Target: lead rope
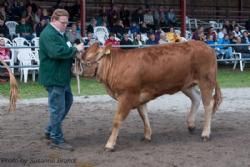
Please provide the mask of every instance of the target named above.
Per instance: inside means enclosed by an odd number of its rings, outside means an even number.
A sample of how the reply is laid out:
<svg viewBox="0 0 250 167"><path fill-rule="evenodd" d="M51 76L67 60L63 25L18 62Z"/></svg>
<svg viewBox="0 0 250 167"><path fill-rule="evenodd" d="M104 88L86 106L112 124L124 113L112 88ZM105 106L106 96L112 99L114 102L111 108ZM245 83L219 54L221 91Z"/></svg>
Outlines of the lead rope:
<svg viewBox="0 0 250 167"><path fill-rule="evenodd" d="M80 60L76 57L75 60L75 69L74 69L77 81L78 96L79 94L80 96L80 74L82 74L83 70L83 68ZM81 54L81 52L80 52L76 54Z"/></svg>

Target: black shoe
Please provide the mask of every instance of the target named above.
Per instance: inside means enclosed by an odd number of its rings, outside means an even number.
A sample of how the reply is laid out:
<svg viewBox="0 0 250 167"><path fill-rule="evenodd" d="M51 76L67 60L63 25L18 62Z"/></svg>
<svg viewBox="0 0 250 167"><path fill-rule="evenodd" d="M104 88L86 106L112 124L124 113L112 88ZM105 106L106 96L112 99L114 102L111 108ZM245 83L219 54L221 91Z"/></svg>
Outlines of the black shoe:
<svg viewBox="0 0 250 167"><path fill-rule="evenodd" d="M53 149L56 148L64 150L73 151L74 151L74 149L71 145L64 142L63 143L55 144L56 143L51 143L49 146L49 148Z"/></svg>

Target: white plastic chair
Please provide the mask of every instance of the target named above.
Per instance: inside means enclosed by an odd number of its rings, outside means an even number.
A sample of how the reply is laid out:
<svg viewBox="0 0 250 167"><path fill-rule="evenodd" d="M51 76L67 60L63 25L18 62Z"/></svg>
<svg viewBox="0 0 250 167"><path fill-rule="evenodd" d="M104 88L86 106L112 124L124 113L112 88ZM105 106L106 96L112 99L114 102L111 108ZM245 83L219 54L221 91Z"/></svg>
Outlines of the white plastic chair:
<svg viewBox="0 0 250 167"><path fill-rule="evenodd" d="M215 21L209 21L210 26L213 27L213 28L218 30L223 28L223 25L222 24Z"/></svg>
<svg viewBox="0 0 250 167"><path fill-rule="evenodd" d="M24 38L22 37L17 37L13 39L12 42L13 43L12 46L20 46L21 47L26 46L30 46L30 42ZM18 52L20 51L18 50L23 50L21 48L19 49L13 49L14 62L15 61L16 62Z"/></svg>
<svg viewBox="0 0 250 167"><path fill-rule="evenodd" d="M243 71L244 66L243 65L243 61L241 60L242 58L242 54L240 52L236 52L234 50L232 55L234 59L241 59L239 60L235 60L234 63L233 69L235 70L238 63L239 61L240 67L240 71Z"/></svg>
<svg viewBox="0 0 250 167"><path fill-rule="evenodd" d="M16 34L16 26L19 24L17 22L13 21L9 21L5 22L5 25L8 27L9 33L11 36L12 38L14 34L15 36Z"/></svg>
<svg viewBox="0 0 250 167"><path fill-rule="evenodd" d="M39 47L39 37L34 37L31 41L31 45L37 47ZM34 54L38 57L39 53L39 48L34 48L36 49L32 49Z"/></svg>
<svg viewBox="0 0 250 167"><path fill-rule="evenodd" d="M101 42L103 45L108 38L109 36L109 33L106 27L102 26L96 26L98 27L94 27L94 38L95 38L100 42Z"/></svg>
<svg viewBox="0 0 250 167"><path fill-rule="evenodd" d="M23 49L19 51L17 57L20 62L20 65L23 66L31 66L35 64L32 62L36 62L38 66L39 65L39 61L37 56L34 54L30 48L26 48L28 49ZM39 68L40 67L23 67L25 68L21 68L20 73L20 81L24 80L24 83L27 83L28 77L28 72L31 71L32 71L32 80L35 81L35 75L37 70L38 72Z"/></svg>

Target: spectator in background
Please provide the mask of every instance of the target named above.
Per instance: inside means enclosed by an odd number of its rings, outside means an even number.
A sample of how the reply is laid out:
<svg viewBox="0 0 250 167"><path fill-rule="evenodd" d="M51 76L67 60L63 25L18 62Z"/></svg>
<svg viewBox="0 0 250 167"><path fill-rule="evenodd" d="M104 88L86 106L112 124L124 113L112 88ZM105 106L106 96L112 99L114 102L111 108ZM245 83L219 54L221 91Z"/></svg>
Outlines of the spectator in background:
<svg viewBox="0 0 250 167"><path fill-rule="evenodd" d="M211 36L213 36L213 40L216 41L217 41L217 33L214 29L213 27L209 27L208 30L207 36L213 35Z"/></svg>
<svg viewBox="0 0 250 167"><path fill-rule="evenodd" d="M129 27L130 23L129 19L130 15L130 13L126 6L121 6L120 13L120 19L123 21L124 27Z"/></svg>
<svg viewBox="0 0 250 167"><path fill-rule="evenodd" d="M3 37L10 38L9 33L9 31L6 25L5 24L4 17L0 15L0 37Z"/></svg>
<svg viewBox="0 0 250 167"><path fill-rule="evenodd" d="M4 18L2 19L7 20L8 18L6 11L4 6L0 6L0 15Z"/></svg>
<svg viewBox="0 0 250 167"><path fill-rule="evenodd" d="M35 28L36 36L39 37L40 37L40 34L42 31L47 25L47 23L45 19L43 17L38 24L37 24Z"/></svg>
<svg viewBox="0 0 250 167"><path fill-rule="evenodd" d="M0 38L0 59L5 60L11 59L10 58L10 52L9 48L5 48L5 42L3 38Z"/></svg>
<svg viewBox="0 0 250 167"><path fill-rule="evenodd" d="M160 40L157 42L160 44L164 44L168 43L167 38L166 40L166 36L164 32L163 31L160 35Z"/></svg>
<svg viewBox="0 0 250 167"><path fill-rule="evenodd" d="M77 33L77 27L75 23L73 23L70 29L66 34L69 40L72 44L76 44L75 43L76 40L80 40L81 42L82 38L81 40L81 35L78 31Z"/></svg>
<svg viewBox="0 0 250 167"><path fill-rule="evenodd" d="M149 29L154 30L155 29L154 20L153 14L151 9L149 7L145 12L144 16L142 17L144 17L143 21L147 26Z"/></svg>
<svg viewBox="0 0 250 167"><path fill-rule="evenodd" d="M126 31L126 29L124 27L122 20L117 20L117 21L114 25L111 30L111 32L117 35L117 37L121 39L123 36L123 35Z"/></svg>
<svg viewBox="0 0 250 167"><path fill-rule="evenodd" d="M166 34L166 40L171 43L176 42L178 39L177 35L174 30L174 27L170 27L168 32Z"/></svg>
<svg viewBox="0 0 250 167"><path fill-rule="evenodd" d="M145 42L142 40L141 35L139 32L138 34L134 34L133 46L134 45L143 45Z"/></svg>
<svg viewBox="0 0 250 167"><path fill-rule="evenodd" d="M173 8L169 8L168 13L167 11L165 18L166 16L166 19L167 25L172 26L176 26L177 25L176 20L177 22L176 15L174 12L174 9Z"/></svg>
<svg viewBox="0 0 250 167"><path fill-rule="evenodd" d="M94 39L93 34L94 33L88 32L87 35L87 39L86 39L83 41L84 45L92 45L94 43L98 42L98 41Z"/></svg>
<svg viewBox="0 0 250 167"><path fill-rule="evenodd" d="M248 32L250 32L250 16L247 21L245 23L245 27Z"/></svg>
<svg viewBox="0 0 250 167"><path fill-rule="evenodd" d="M104 45L106 46L106 45L110 44L115 45L119 45L120 44L119 41L118 42L115 38L115 34L114 33L110 33L109 36L110 37L106 40Z"/></svg>
<svg viewBox="0 0 250 167"><path fill-rule="evenodd" d="M78 20L76 24L77 28L77 32L81 34L81 22L79 21Z"/></svg>
<svg viewBox="0 0 250 167"><path fill-rule="evenodd" d="M192 39L197 40L206 41L206 37L204 33L204 27L202 26L201 25L198 29L197 28L193 34Z"/></svg>
<svg viewBox="0 0 250 167"><path fill-rule="evenodd" d="M230 23L229 20L225 20L224 25L223 23L223 28L226 28L227 32L227 33L231 33L232 32L234 28L233 27Z"/></svg>
<svg viewBox="0 0 250 167"><path fill-rule="evenodd" d="M149 32L149 28L147 27L146 23L142 22L140 29L140 31L143 35L144 34Z"/></svg>
<svg viewBox="0 0 250 167"><path fill-rule="evenodd" d="M26 23L29 24L33 29L33 26L35 22L35 14L33 13L32 6L30 5L28 5L26 9L22 14L22 17L25 17Z"/></svg>
<svg viewBox="0 0 250 167"><path fill-rule="evenodd" d="M48 10L45 8L43 8L42 11L42 17L40 17L46 20L46 24L48 24L50 22L50 18Z"/></svg>
<svg viewBox="0 0 250 167"><path fill-rule="evenodd" d="M149 39L146 41L146 45L154 45L158 44L158 42L155 38L155 36L154 32L150 32L149 35Z"/></svg>
<svg viewBox="0 0 250 167"><path fill-rule="evenodd" d="M130 34L136 34L140 33L140 29L139 25L136 24L136 22L132 22L132 24L129 29Z"/></svg>
<svg viewBox="0 0 250 167"><path fill-rule="evenodd" d="M241 37L241 42L244 44L250 44L249 34L248 31L244 31L243 34L242 39Z"/></svg>
<svg viewBox="0 0 250 167"><path fill-rule="evenodd" d="M223 45L227 45L231 44L231 42L229 38L229 35L227 34L225 34L224 38L220 40L218 40L218 44L223 44L216 47L217 49L218 47L217 51L218 53L224 55L224 58L228 59L232 58L232 47L230 46L221 46Z"/></svg>
<svg viewBox="0 0 250 167"><path fill-rule="evenodd" d="M115 23L116 23L119 18L118 11L117 12L117 7L114 5L112 5L110 10L109 10L107 15L108 25L112 28Z"/></svg>
<svg viewBox="0 0 250 167"><path fill-rule="evenodd" d="M120 41L120 45L133 45L133 43L129 38L129 36L126 32L123 36L122 40ZM132 47L121 47L124 49L132 49Z"/></svg>
<svg viewBox="0 0 250 167"><path fill-rule="evenodd" d="M97 23L96 19L94 18L92 18L90 23L87 27L87 34L89 32L94 33L94 28L96 27Z"/></svg>
<svg viewBox="0 0 250 167"><path fill-rule="evenodd" d="M16 34L20 34L20 36L26 38L27 40L31 40L33 37L32 32L33 34L33 31L31 25L26 23L26 17L22 17L19 25L17 25L16 30Z"/></svg>
<svg viewBox="0 0 250 167"><path fill-rule="evenodd" d="M34 15L34 25L35 29L36 27L40 22L42 17L42 9L40 8L39 7ZM46 20L45 19L45 21L46 21Z"/></svg>
<svg viewBox="0 0 250 167"><path fill-rule="evenodd" d="M249 58L250 56L250 51L248 47L249 46L236 45L234 46L233 46L235 51L238 52L242 53L242 58L246 57ZM232 40L236 43L234 44L242 44L241 38L239 37L233 37L236 39Z"/></svg>
<svg viewBox="0 0 250 167"><path fill-rule="evenodd" d="M141 7L137 9L132 13L131 19L133 23L134 22L138 24L138 25L142 24L143 20L143 11Z"/></svg>
<svg viewBox="0 0 250 167"><path fill-rule="evenodd" d="M0 38L0 59L2 60L6 60L10 59L10 50L8 48L4 48L5 46L5 42L3 38ZM7 70L3 68L4 69L0 68L0 83L4 83L8 81L9 75Z"/></svg>
<svg viewBox="0 0 250 167"><path fill-rule="evenodd" d="M241 34L239 26L235 26L233 32L235 37L242 37L242 32Z"/></svg>
<svg viewBox="0 0 250 167"><path fill-rule="evenodd" d="M224 26L219 32L218 35L218 40L223 39L221 38L225 38L224 37L227 33L228 35L227 30Z"/></svg>

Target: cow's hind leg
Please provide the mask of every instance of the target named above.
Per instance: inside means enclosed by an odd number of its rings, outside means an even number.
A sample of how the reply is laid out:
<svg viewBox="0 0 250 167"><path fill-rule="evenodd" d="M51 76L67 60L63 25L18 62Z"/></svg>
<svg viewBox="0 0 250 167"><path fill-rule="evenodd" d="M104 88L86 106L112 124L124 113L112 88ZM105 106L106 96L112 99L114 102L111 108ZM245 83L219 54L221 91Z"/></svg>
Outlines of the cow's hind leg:
<svg viewBox="0 0 250 167"><path fill-rule="evenodd" d="M130 103L126 100L130 98L120 98L118 101L118 105L117 112L115 114L113 121L112 133L111 134L106 145L105 146L106 151L114 151L114 149L118 135L119 131L122 121L126 118L129 113L129 112L131 109L132 108Z"/></svg>
<svg viewBox="0 0 250 167"><path fill-rule="evenodd" d="M204 107L205 113L203 130L201 136L204 141L206 141L210 138L211 128L211 122L213 110L214 103L214 99L212 97L213 90L214 88L214 84L211 83L213 82L210 82L206 80L206 81L201 82L200 85L201 94Z"/></svg>
<svg viewBox="0 0 250 167"><path fill-rule="evenodd" d="M149 141L151 141L151 138L152 132L148 116L148 112L146 104L142 104L144 105L141 105L137 108L140 116L142 118L144 125L144 140Z"/></svg>
<svg viewBox="0 0 250 167"><path fill-rule="evenodd" d="M192 87L182 91L184 94L190 98L192 105L191 103L191 108L187 115L187 124L189 132L192 133L195 129L195 119L196 113L198 109L200 104L200 100L201 98L200 93L197 87L195 86L193 87Z"/></svg>

